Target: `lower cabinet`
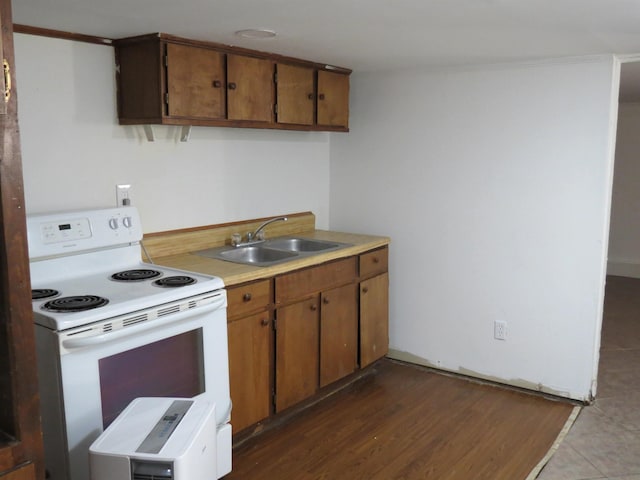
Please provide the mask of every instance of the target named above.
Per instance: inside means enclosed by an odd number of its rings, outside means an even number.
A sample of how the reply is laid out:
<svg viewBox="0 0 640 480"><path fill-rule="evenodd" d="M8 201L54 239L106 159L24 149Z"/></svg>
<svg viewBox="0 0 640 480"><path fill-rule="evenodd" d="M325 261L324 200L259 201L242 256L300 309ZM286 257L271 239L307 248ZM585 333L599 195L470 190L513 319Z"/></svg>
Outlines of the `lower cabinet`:
<svg viewBox="0 0 640 480"><path fill-rule="evenodd" d="M363 368L386 355L388 351L389 335L388 337L389 307L388 248L386 247L360 255L359 261L360 279L359 305L360 309L360 367Z"/></svg>
<svg viewBox="0 0 640 480"><path fill-rule="evenodd" d="M318 389L351 373L357 368L357 288L355 284L358 266L356 256L343 259L275 277L276 328L276 412L281 411L314 394Z"/></svg>
<svg viewBox="0 0 640 480"><path fill-rule="evenodd" d="M350 284L321 293L320 345L320 375L319 386L323 387L352 373L357 369L358 343L358 296L357 285Z"/></svg>
<svg viewBox="0 0 640 480"><path fill-rule="evenodd" d="M268 417L272 411L273 377L273 334L272 283L270 279L228 289L228 339L230 382L230 391L233 407L231 421L235 433Z"/></svg>
<svg viewBox="0 0 640 480"><path fill-rule="evenodd" d="M276 394L275 407L277 413L313 395L317 391L318 385L319 353L319 313L318 296L313 298L282 307L277 309L276 340Z"/></svg>
<svg viewBox="0 0 640 480"><path fill-rule="evenodd" d="M232 423L235 433L239 432L314 395L321 389L376 361L388 352L388 251L386 247L362 254L279 275L273 278L228 288L228 325L231 398L233 402Z"/></svg>

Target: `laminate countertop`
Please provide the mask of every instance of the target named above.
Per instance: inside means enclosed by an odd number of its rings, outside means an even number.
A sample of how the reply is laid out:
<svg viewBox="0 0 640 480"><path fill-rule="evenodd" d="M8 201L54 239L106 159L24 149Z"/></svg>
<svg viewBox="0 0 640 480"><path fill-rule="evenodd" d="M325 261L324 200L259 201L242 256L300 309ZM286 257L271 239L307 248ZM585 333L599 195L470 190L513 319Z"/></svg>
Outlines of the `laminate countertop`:
<svg viewBox="0 0 640 480"><path fill-rule="evenodd" d="M306 256L269 266L264 267L235 263L206 257L198 255L193 252L164 256L153 259L156 264L221 277L227 287L252 281L271 277L298 269L312 266L326 262L359 254L374 249L389 245L390 237L345 233L321 230L314 230L307 232L299 233L291 236L324 240L349 244L349 246L335 250Z"/></svg>

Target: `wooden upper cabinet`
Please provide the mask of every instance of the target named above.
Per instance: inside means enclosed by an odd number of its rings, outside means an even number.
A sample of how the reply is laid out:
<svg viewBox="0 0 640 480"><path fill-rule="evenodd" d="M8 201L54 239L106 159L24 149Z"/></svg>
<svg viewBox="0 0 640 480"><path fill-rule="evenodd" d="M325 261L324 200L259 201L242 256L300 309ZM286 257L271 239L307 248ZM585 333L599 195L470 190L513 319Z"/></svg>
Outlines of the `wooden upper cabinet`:
<svg viewBox="0 0 640 480"><path fill-rule="evenodd" d="M274 86L273 78L274 66L272 60L239 55L229 54L227 59L228 120L243 120L265 122L273 122Z"/></svg>
<svg viewBox="0 0 640 480"><path fill-rule="evenodd" d="M322 125L340 127L348 127L349 112L349 76L345 74L318 70L318 91L317 114L317 121L318 125Z"/></svg>
<svg viewBox="0 0 640 480"><path fill-rule="evenodd" d="M335 67L338 71L326 71L326 65L299 59L203 41L199 41L158 33L114 40L116 64L118 112L120 125L154 124L262 128L294 130L347 132L348 128L349 70Z"/></svg>
<svg viewBox="0 0 640 480"><path fill-rule="evenodd" d="M310 125L314 125L315 107L315 71L311 68L281 64L277 64L277 122L287 124Z"/></svg>
<svg viewBox="0 0 640 480"><path fill-rule="evenodd" d="M166 43L166 48L167 108L168 116L193 117L224 119L226 115L225 62L224 54L210 49L170 43Z"/></svg>

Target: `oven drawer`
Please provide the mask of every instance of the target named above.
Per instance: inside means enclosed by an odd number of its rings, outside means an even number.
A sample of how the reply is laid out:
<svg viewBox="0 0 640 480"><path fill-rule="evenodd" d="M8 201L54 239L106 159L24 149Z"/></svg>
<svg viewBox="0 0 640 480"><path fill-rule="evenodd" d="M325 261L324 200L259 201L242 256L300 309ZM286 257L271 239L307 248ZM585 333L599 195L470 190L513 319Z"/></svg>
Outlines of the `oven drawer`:
<svg viewBox="0 0 640 480"><path fill-rule="evenodd" d="M272 281L268 279L227 288L227 299L228 301L227 314L230 319L235 317L244 316L250 313L267 309L272 302Z"/></svg>

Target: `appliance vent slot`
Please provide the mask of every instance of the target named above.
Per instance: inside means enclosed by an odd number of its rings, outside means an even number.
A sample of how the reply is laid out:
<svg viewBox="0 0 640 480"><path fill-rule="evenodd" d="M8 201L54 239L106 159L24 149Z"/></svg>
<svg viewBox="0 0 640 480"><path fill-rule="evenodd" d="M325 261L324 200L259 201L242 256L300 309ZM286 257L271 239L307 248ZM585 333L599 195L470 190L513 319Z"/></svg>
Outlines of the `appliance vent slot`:
<svg viewBox="0 0 640 480"><path fill-rule="evenodd" d="M128 318L124 320L123 321L122 323L123 327L127 327L138 323L143 322L148 320L148 316L146 314L142 314L137 316Z"/></svg>
<svg viewBox="0 0 640 480"><path fill-rule="evenodd" d="M131 464L132 476L132 480L174 480L173 469L173 463L168 463L148 461L146 462L133 460Z"/></svg>
<svg viewBox="0 0 640 480"><path fill-rule="evenodd" d="M194 308L198 306L198 304L197 302L192 300L188 304L188 308L190 309Z"/></svg>
<svg viewBox="0 0 640 480"><path fill-rule="evenodd" d="M146 474L134 473L132 478L134 479L132 480L169 480L173 479L173 476L156 475L150 474Z"/></svg>
<svg viewBox="0 0 640 480"><path fill-rule="evenodd" d="M170 307L169 307L158 310L158 315L159 317L169 315L174 313L178 313L180 311L180 307L179 305L175 305Z"/></svg>
<svg viewBox="0 0 640 480"><path fill-rule="evenodd" d="M113 324L111 323L105 323L103 326L103 332L109 332L113 330Z"/></svg>

